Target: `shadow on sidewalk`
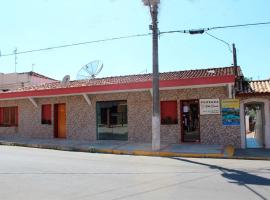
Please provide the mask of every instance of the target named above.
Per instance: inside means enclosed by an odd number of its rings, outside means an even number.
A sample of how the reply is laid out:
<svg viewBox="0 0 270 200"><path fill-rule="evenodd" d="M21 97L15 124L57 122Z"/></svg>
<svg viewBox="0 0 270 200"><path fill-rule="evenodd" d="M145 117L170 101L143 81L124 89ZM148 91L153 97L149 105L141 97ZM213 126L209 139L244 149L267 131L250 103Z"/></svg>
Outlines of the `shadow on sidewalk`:
<svg viewBox="0 0 270 200"><path fill-rule="evenodd" d="M249 173L244 171L226 168L217 165L213 165L195 161L190 160L181 158L171 158L177 160L194 164L201 165L208 167L211 169L216 169L221 171L222 172L221 176L229 180L230 183L239 184L237 185L243 186L255 194L260 198L264 200L267 200L268 198L263 196L259 193L250 187L249 185L255 185L266 186L270 186L270 179L252 174ZM270 170L270 169L266 169L266 170Z"/></svg>

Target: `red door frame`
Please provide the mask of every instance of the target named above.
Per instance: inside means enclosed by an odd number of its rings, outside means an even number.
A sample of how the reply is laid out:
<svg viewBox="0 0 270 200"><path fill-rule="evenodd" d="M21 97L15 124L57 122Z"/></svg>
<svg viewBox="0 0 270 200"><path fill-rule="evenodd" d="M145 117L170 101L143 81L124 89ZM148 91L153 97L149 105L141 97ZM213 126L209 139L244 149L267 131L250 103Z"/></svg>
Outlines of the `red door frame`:
<svg viewBox="0 0 270 200"><path fill-rule="evenodd" d="M200 125L200 110L199 99L189 99L185 100L180 100L180 128L181 132L180 135L181 133L180 143L199 143L201 142ZM198 106L198 110L199 128L198 126L199 130L199 141L197 142L196 141L192 142L185 142L184 139L184 133L183 118L183 103L186 102L192 102L196 103L197 100Z"/></svg>

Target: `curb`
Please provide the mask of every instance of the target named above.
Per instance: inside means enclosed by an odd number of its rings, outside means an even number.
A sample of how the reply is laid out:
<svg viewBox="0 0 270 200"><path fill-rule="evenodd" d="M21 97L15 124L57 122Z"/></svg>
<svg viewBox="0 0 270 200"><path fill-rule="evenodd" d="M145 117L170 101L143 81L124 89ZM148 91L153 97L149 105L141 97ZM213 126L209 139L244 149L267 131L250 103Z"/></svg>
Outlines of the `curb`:
<svg viewBox="0 0 270 200"><path fill-rule="evenodd" d="M245 156L233 156L232 159L236 159L249 160L261 160L270 161L270 157L259 157Z"/></svg>
<svg viewBox="0 0 270 200"><path fill-rule="evenodd" d="M147 156L166 157L183 157L202 158L227 158L223 155L225 154L204 154L186 153L167 152L163 151L158 152L152 151L134 150L132 151L122 150L104 149L97 149L96 148L95 153L105 153L109 154L126 155L130 155L143 156Z"/></svg>
<svg viewBox="0 0 270 200"><path fill-rule="evenodd" d="M225 147L224 151L224 155L225 155L229 158L233 157L235 150L235 148L233 146L229 145Z"/></svg>
<svg viewBox="0 0 270 200"><path fill-rule="evenodd" d="M210 154L201 153L195 154L197 153L179 153L175 152L159 151L158 152L152 151L134 150L130 151L126 150L108 149L102 149L91 147L80 147L58 146L54 145L32 144L27 144L23 143L13 142L0 141L0 145L13 146L28 147L32 148L49 149L53 150L70 151L77 152L98 153L108 154L125 155L147 156L164 157L180 157L199 158L203 158L232 159L253 160L269 160L270 162L270 157L263 157L233 156L235 150L234 147L230 146L225 147L224 152L225 153L208 153Z"/></svg>
<svg viewBox="0 0 270 200"><path fill-rule="evenodd" d="M87 152L94 153L94 149L92 147L86 148L71 147L67 146L48 145L44 144L27 144L23 143L13 142L0 141L0 145L11 146L27 147L34 148L46 149L55 150L67 151L82 152Z"/></svg>

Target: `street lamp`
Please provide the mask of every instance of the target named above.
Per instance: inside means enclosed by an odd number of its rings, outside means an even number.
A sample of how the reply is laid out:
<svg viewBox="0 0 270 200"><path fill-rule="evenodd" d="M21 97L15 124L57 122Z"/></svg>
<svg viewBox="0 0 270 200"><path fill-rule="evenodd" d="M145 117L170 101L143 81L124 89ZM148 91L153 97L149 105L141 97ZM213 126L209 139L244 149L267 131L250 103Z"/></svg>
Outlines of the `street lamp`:
<svg viewBox="0 0 270 200"><path fill-rule="evenodd" d="M144 5L149 6L152 20L152 24L151 24L150 28L152 31L152 65L153 70L152 77L152 150L155 151L159 151L160 149L160 110L159 89L159 79L158 58L158 37L159 33L158 26L158 5L160 2L160 0L143 0Z"/></svg>
<svg viewBox="0 0 270 200"><path fill-rule="evenodd" d="M201 34L205 33L215 39L227 45L229 50L232 54L233 56L233 60L234 72L236 79L235 84L236 90L240 89L241 91L241 76L239 79L238 72L237 66L238 68L237 61L237 55L236 48L234 42L232 45L232 51L231 49L231 45L227 42L219 38L208 33L208 32L206 31L210 29L194 29L192 30L188 30L187 33L192 34Z"/></svg>

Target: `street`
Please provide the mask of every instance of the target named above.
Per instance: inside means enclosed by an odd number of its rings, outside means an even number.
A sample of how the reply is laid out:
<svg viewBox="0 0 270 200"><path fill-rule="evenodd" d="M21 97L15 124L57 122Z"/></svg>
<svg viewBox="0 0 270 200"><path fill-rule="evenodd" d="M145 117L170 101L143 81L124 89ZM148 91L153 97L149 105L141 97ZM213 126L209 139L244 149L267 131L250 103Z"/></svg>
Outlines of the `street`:
<svg viewBox="0 0 270 200"><path fill-rule="evenodd" d="M45 200L57 200L61 199L70 200L104 199L108 200L125 199L201 199L234 199L241 200L270 199L270 161L220 159L171 158L136 156L71 152L19 147L0 146L0 200L34 199Z"/></svg>

